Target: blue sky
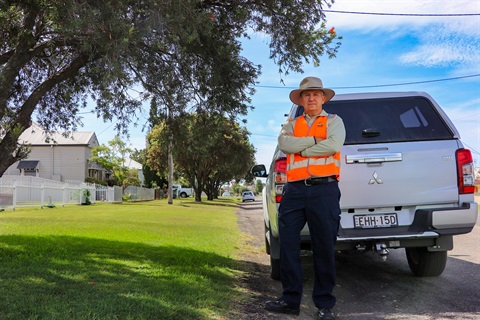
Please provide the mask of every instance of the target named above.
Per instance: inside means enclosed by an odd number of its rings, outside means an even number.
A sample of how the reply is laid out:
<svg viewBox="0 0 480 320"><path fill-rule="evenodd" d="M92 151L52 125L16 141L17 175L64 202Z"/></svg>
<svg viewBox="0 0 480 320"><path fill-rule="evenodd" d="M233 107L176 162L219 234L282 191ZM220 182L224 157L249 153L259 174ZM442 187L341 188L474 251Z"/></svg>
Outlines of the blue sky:
<svg viewBox="0 0 480 320"><path fill-rule="evenodd" d="M335 27L337 34L343 36L342 43L336 58L330 59L323 57L320 66L304 65L304 74L293 73L282 77L285 84L281 84L277 66L269 59L267 38L260 34L254 35L251 40L244 42L244 55L256 64L262 65L262 73L251 104L256 108L247 115L247 128L251 133L251 141L257 150L257 162L268 164L271 160L280 128L291 105L287 95L306 76L316 76L322 79L325 87L333 88L337 94L370 91L424 91L430 94L442 107L458 129L463 142L472 152L477 166L480 166L480 16L396 16L327 12L327 28ZM338 11L403 14L480 14L480 0L459 1L391 0L366 1L354 0L337 0L329 10ZM113 125L85 116L83 130L95 131L101 143L107 143L114 136ZM139 149L144 148L145 132L132 126L130 130L132 147ZM357 88L361 86L367 86L412 83L413 82L426 82L407 85L387 86L371 88ZM139 117L146 119L148 115L148 105ZM450 78L460 78L454 80L436 81Z"/></svg>

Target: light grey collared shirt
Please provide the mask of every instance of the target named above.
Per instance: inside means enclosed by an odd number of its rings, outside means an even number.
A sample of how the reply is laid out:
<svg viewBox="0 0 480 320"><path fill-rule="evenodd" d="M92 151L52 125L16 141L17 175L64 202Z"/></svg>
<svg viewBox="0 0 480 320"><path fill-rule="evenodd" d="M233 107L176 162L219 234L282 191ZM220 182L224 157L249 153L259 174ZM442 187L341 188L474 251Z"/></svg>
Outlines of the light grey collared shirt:
<svg viewBox="0 0 480 320"><path fill-rule="evenodd" d="M315 143L315 138L310 136L300 137L293 136L293 133L296 119L286 122L283 126L278 139L278 145L280 150L287 154L291 154L300 153L303 157L320 156L330 156L341 150L345 140L346 134L345 127L343 121L339 116L331 114L330 115L323 109L319 116L328 116L327 125L327 135L326 139L317 139L317 143ZM311 117L305 114L300 117L305 117L310 127L318 116Z"/></svg>

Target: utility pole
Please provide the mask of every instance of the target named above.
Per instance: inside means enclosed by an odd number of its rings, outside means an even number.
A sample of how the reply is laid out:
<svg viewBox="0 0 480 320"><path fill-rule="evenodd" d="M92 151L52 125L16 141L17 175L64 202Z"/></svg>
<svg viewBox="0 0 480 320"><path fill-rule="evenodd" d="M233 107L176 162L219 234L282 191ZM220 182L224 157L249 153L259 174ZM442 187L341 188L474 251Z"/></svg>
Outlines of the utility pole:
<svg viewBox="0 0 480 320"><path fill-rule="evenodd" d="M172 111L168 105L167 110L168 114L167 115L167 119L168 129L170 132L168 148L168 204L173 204L173 131L171 131L172 125Z"/></svg>
<svg viewBox="0 0 480 320"><path fill-rule="evenodd" d="M173 146L173 133L171 133L169 138L168 153L168 204L173 204L173 156L172 152Z"/></svg>

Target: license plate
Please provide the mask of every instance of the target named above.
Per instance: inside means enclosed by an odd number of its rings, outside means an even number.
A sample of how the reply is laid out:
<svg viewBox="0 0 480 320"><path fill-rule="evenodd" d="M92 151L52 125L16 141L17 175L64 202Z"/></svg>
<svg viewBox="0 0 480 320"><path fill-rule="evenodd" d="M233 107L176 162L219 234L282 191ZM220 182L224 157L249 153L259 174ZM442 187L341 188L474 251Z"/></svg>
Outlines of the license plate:
<svg viewBox="0 0 480 320"><path fill-rule="evenodd" d="M360 215L354 215L354 228L380 228L396 226L398 225L397 215L395 212L390 214L382 214Z"/></svg>

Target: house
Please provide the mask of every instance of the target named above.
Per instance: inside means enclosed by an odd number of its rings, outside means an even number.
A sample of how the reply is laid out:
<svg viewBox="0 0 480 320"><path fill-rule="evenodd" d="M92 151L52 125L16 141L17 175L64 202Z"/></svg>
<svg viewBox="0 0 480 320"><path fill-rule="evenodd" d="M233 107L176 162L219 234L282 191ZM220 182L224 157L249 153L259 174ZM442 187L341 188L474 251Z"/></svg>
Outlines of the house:
<svg viewBox="0 0 480 320"><path fill-rule="evenodd" d="M138 177L140 181L140 185L143 186L145 182L145 177L144 177L142 164L141 164L136 161L132 159L127 157L128 158L124 158L124 162L123 163L124 166L130 169L136 169L138 173Z"/></svg>
<svg viewBox="0 0 480 320"><path fill-rule="evenodd" d="M23 132L19 138L19 143L24 143L31 146L31 151L27 159L18 161L7 169L4 175L18 175L33 176L65 182L66 181L77 181L84 182L87 177L93 177L102 180L108 179L108 173L101 167L94 163L89 163L88 159L90 158L91 148L100 145L94 132L73 132L67 137L57 132L53 132L48 136L44 129L34 122L28 129Z"/></svg>

